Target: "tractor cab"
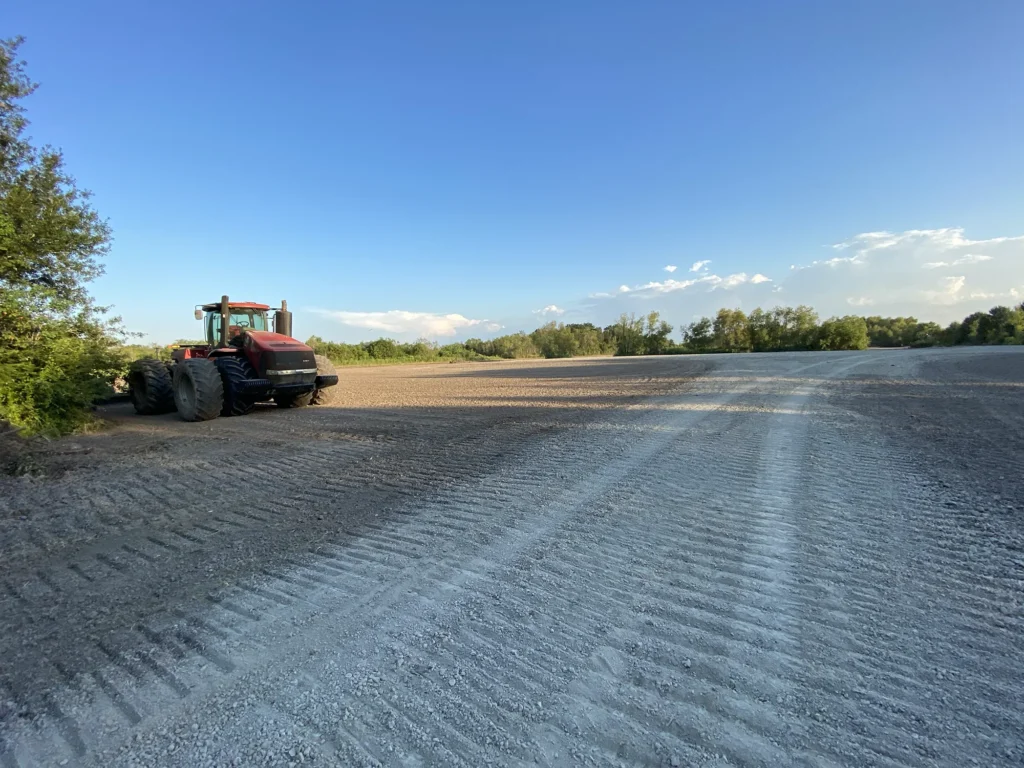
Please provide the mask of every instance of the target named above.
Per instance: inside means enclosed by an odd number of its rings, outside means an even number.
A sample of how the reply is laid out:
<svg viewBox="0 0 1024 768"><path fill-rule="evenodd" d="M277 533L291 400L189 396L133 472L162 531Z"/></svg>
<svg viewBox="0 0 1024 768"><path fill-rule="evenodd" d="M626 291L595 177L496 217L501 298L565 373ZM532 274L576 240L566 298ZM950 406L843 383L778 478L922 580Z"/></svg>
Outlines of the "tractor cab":
<svg viewBox="0 0 1024 768"><path fill-rule="evenodd" d="M242 334L248 331L269 331L267 314L270 309L269 305L247 302L230 302L228 306L229 310L227 342L232 345L240 345ZM197 312L201 311L206 314L203 319L207 344L212 348L221 344L222 306L219 302L203 305Z"/></svg>

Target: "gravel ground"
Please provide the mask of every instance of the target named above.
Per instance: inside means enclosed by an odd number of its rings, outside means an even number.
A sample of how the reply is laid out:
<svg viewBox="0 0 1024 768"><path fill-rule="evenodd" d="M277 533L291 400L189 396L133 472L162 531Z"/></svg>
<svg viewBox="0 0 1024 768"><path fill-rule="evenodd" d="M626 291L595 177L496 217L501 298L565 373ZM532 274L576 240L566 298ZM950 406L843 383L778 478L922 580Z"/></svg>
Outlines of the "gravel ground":
<svg viewBox="0 0 1024 768"><path fill-rule="evenodd" d="M1024 350L1008 348L719 356L403 367L343 370L340 404L186 425L172 417L142 418L117 405L103 411L116 425L105 433L53 443L33 459L44 475L0 480L0 766L588 765L1024 765L1024 483Z"/></svg>

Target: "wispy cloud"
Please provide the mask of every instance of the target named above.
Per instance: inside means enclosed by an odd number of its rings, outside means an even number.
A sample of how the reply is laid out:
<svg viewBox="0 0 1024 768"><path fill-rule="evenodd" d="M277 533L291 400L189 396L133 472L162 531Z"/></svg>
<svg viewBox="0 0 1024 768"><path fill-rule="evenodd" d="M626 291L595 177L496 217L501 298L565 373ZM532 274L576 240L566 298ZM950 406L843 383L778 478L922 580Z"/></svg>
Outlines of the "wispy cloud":
<svg viewBox="0 0 1024 768"><path fill-rule="evenodd" d="M863 233L831 247L840 254L794 267L785 283L787 295L799 302L814 304L823 314L840 312L842 306L872 306L882 314L912 314L919 317L947 322L971 311L988 309L994 301L1012 303L1024 288L1024 236L998 237L981 240L972 239L960 228Z"/></svg>
<svg viewBox="0 0 1024 768"><path fill-rule="evenodd" d="M943 261L927 262L921 265L926 269L932 269L966 265L990 261L994 258L988 255L968 253L963 256L951 261Z"/></svg>
<svg viewBox="0 0 1024 768"><path fill-rule="evenodd" d="M490 332L502 329L500 324L486 320L467 318L460 314L441 314L396 310L372 312L364 312L333 310L312 310L322 316L330 318L348 326L398 334L405 334L430 338L455 336L462 329L477 328Z"/></svg>
<svg viewBox="0 0 1024 768"><path fill-rule="evenodd" d="M533 310L533 314L544 316L560 316L564 314L566 310L557 306L558 305L551 304L541 309Z"/></svg>
<svg viewBox="0 0 1024 768"><path fill-rule="evenodd" d="M677 270L677 266L675 265L667 265L663 268L665 272L673 273Z"/></svg>
<svg viewBox="0 0 1024 768"><path fill-rule="evenodd" d="M938 290L929 290L924 292L927 297L932 303L939 304L954 304L960 302L964 297L960 294L966 283L966 276L949 276L942 278L941 285L942 287Z"/></svg>
<svg viewBox="0 0 1024 768"><path fill-rule="evenodd" d="M707 267L711 262L711 260L701 260L693 263L689 271L695 273L699 272Z"/></svg>
<svg viewBox="0 0 1024 768"><path fill-rule="evenodd" d="M714 290L719 289L728 290L747 283L756 284L767 282L771 282L771 278L759 273L751 276L746 273L736 273L724 277L713 274L704 274L698 277L681 280L669 278L662 281L653 281L635 286L621 285L616 294L606 292L591 294L591 298L610 298L627 294L631 297L640 298L646 298L683 291L698 286L702 286L707 290Z"/></svg>

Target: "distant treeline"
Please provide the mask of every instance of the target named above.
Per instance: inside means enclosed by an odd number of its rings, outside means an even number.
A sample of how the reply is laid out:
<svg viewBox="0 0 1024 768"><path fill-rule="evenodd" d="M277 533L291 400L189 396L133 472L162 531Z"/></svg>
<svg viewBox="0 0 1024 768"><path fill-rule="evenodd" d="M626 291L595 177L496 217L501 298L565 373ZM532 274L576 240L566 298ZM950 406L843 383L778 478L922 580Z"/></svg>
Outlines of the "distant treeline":
<svg viewBox="0 0 1024 768"><path fill-rule="evenodd" d="M677 342L670 338L674 328L654 312L644 316L622 315L617 323L602 328L589 323L549 323L529 333L519 332L487 340L475 339L442 345L424 340L405 344L386 338L355 344L328 342L314 335L306 343L339 364L386 362L423 362L534 358L564 358L578 356L822 350L855 350L870 347L918 347L969 344L1024 344L1024 304L1011 308L998 306L985 313L977 312L944 328L933 322L921 322L912 317L848 316L822 319L808 306L756 309L746 315L742 310L722 309L712 318L704 317L681 328L682 339Z"/></svg>

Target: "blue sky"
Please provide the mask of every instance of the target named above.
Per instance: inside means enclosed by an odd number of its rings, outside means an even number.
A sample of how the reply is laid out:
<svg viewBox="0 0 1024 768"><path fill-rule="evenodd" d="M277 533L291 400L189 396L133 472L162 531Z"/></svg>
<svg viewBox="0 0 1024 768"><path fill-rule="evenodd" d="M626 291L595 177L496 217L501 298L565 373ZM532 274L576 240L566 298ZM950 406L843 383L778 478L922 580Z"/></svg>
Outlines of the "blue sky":
<svg viewBox="0 0 1024 768"><path fill-rule="evenodd" d="M22 52L41 87L28 103L33 138L63 148L68 165L114 227L115 243L93 293L154 341L196 335L191 307L221 295L273 303L285 297L296 311L296 333L349 341L379 336L461 338L533 328L545 319L610 323L620 312L660 310L676 326L719 307L811 303L823 313L909 313L944 321L1024 294L1024 4L1017 2L574 2L89 2L7 1L0 34L27 36Z"/></svg>

